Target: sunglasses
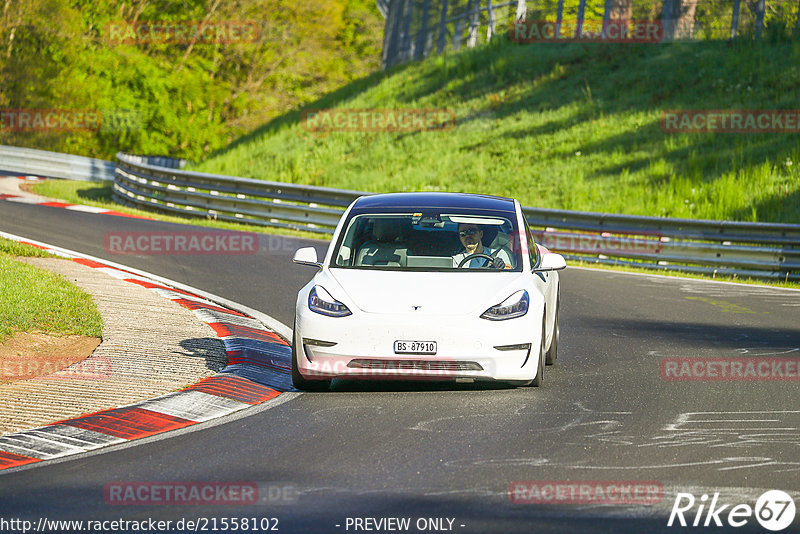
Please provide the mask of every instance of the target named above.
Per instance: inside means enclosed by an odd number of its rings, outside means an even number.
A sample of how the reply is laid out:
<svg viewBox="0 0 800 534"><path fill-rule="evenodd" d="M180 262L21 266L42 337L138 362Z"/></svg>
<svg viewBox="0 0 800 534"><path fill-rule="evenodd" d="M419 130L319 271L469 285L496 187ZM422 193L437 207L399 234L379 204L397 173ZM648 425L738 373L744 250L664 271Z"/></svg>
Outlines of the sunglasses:
<svg viewBox="0 0 800 534"><path fill-rule="evenodd" d="M458 231L459 236L461 237L465 237L475 235L480 230L476 228L469 228L471 229L462 230Z"/></svg>

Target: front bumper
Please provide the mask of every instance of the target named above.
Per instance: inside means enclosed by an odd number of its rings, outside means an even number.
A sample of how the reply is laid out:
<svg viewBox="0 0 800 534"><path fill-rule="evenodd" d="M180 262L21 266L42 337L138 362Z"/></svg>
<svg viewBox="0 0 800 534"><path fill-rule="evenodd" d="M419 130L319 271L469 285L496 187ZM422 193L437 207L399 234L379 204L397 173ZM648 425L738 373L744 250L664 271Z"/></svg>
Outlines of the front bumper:
<svg viewBox="0 0 800 534"><path fill-rule="evenodd" d="M297 309L296 329L298 370L305 378L318 379L340 377L363 379L445 380L464 378L491 380L530 380L536 377L541 331L541 316L532 309L525 316L505 321L490 321L476 317L460 315L446 316L427 314L419 312L397 315L367 313L359 311L350 316L337 318L320 315L303 306ZM433 341L437 342L437 354L394 354L395 340Z"/></svg>

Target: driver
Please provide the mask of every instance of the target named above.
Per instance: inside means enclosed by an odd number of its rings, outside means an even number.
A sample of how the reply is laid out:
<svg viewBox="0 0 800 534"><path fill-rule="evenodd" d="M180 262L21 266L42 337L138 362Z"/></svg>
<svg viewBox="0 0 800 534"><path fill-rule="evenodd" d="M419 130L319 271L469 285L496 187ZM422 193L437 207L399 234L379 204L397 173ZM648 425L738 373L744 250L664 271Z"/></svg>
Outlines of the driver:
<svg viewBox="0 0 800 534"><path fill-rule="evenodd" d="M467 266L470 268L478 268L488 266L498 269L504 268L507 269L512 269L512 261L507 251L502 248L494 250L488 247L484 247L482 243L483 232L476 224L470 223L461 223L458 228L458 234L460 241L465 250L453 256L453 266L458 267L462 260L473 254L485 254L494 257L491 261L482 256L476 257L470 260Z"/></svg>

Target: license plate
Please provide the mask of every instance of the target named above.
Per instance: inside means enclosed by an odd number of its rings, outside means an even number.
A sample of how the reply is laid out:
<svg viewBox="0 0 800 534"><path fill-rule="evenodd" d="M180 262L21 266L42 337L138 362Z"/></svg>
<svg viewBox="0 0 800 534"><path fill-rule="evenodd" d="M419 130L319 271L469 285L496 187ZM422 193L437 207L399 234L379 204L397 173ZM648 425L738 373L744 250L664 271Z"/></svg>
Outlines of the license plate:
<svg viewBox="0 0 800 534"><path fill-rule="evenodd" d="M437 350L437 343L434 341L422 341L400 340L394 341L394 352L397 354L436 354Z"/></svg>

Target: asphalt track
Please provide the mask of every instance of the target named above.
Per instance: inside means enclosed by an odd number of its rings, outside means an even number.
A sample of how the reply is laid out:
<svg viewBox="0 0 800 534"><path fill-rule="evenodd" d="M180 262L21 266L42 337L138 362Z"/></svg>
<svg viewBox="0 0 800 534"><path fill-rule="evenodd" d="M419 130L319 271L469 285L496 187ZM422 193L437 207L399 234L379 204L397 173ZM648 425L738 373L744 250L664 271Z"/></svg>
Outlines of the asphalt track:
<svg viewBox="0 0 800 534"><path fill-rule="evenodd" d="M356 532L346 518L411 517L413 527L418 518L452 518L455 532L642 532L715 531L711 528L665 526L677 492L719 494L721 503L752 505L766 489L787 490L800 505L800 391L797 381L668 381L661 378L659 363L665 357L800 357L800 292L570 268L562 273L561 341L557 365L546 369L543 388L509 388L466 384L448 385L373 383L338 383L330 393L289 394L274 407L252 409L246 416L200 425L196 429L0 475L0 518L55 519L148 519L276 517L279 532ZM169 223L90 214L0 201L0 230L129 265L246 304L291 325L296 292L313 274L313 269L291 264L293 250L310 243L324 253L326 242L268 237L257 255L123 256L104 251L104 235L111 231L199 230ZM293 497L243 506L119 506L104 503L104 485L119 481L244 481L291 489ZM513 504L508 497L509 484L518 481L654 481L664 486L664 500L654 505ZM747 525L731 532L765 532L752 517ZM783 532L800 532L799 518Z"/></svg>

